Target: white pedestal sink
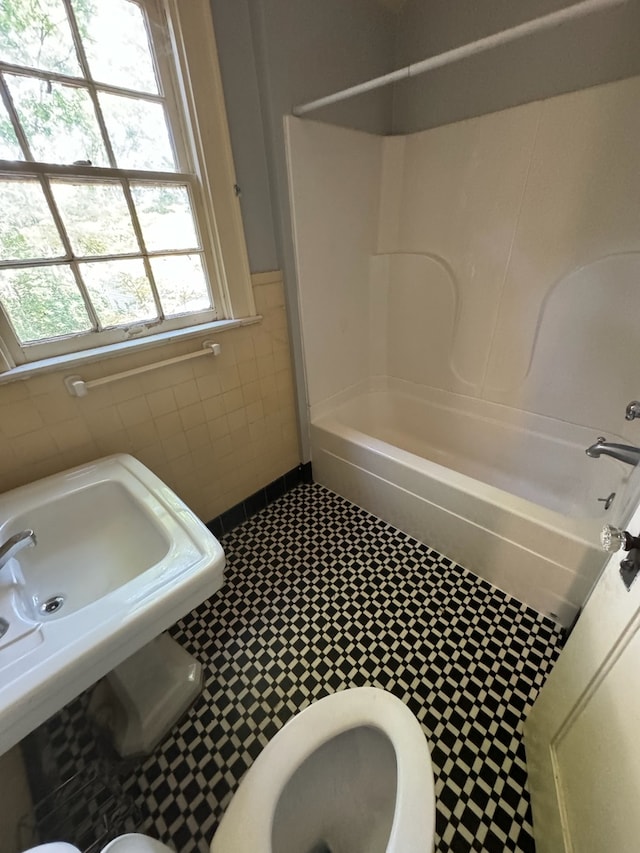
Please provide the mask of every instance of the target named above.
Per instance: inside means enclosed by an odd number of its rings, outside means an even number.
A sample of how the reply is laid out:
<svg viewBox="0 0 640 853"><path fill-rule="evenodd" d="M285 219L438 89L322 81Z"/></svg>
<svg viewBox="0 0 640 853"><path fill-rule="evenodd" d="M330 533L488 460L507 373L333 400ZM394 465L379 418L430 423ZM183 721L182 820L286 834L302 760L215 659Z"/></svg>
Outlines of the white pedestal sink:
<svg viewBox="0 0 640 853"><path fill-rule="evenodd" d="M142 464L129 455L115 455L56 475L0 495L0 544L21 530L34 529L38 545L22 549L0 569L0 624L9 624L0 638L0 755L64 705L222 587L225 558L220 543L175 494Z"/></svg>

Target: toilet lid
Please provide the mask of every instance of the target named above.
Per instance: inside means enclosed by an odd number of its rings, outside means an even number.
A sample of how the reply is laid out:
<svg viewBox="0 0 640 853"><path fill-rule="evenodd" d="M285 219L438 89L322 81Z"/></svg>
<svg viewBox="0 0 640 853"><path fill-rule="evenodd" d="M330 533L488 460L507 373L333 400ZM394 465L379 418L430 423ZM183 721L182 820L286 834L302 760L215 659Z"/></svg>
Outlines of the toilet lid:
<svg viewBox="0 0 640 853"><path fill-rule="evenodd" d="M161 842L145 835L137 833L129 833L117 837L103 848L101 853L174 853L173 850Z"/></svg>

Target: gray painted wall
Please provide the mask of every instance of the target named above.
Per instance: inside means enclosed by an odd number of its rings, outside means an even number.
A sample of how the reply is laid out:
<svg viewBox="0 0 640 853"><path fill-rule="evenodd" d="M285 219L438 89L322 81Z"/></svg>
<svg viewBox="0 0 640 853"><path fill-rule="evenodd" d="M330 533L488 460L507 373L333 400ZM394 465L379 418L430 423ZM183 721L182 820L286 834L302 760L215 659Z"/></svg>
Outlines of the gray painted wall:
<svg viewBox="0 0 640 853"><path fill-rule="evenodd" d="M571 4L564 0L529 0L525 3L496 0L408 0L396 14L375 0L211 0L223 79L251 269L255 272L288 266L285 255L290 255L290 231L281 118L297 103L304 102ZM430 73L314 113L312 118L378 133L413 132L640 73L640 0L628 0L624 7L600 13Z"/></svg>
<svg viewBox="0 0 640 853"><path fill-rule="evenodd" d="M241 192L240 200L251 271L256 272L278 269L279 265L273 221L267 158L255 56L247 0L211 0L230 133L237 179Z"/></svg>
<svg viewBox="0 0 640 853"><path fill-rule="evenodd" d="M242 192L241 203L251 269L254 273L284 266L283 245L289 238L286 168L282 130L282 116L290 112L293 106L391 70L394 64L395 14L368 0L211 0L237 176ZM348 103L318 112L313 118L379 133L391 133L392 91L386 89ZM287 229L283 240L282 227Z"/></svg>
<svg viewBox="0 0 640 853"><path fill-rule="evenodd" d="M629 0L625 6L597 13L545 33L540 33L394 86L393 133L408 133L499 110L512 106L634 75L640 73L640 51L637 44L640 31L640 2ZM395 64L400 67L572 4L566 0L529 0L525 3L507 0L407 0L397 20Z"/></svg>

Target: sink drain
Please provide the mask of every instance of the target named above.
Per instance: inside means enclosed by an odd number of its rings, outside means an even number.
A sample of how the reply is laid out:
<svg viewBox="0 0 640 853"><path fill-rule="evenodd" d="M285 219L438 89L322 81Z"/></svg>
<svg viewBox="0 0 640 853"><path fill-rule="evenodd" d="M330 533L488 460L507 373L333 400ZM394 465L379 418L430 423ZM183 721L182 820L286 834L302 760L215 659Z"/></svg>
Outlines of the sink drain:
<svg viewBox="0 0 640 853"><path fill-rule="evenodd" d="M64 603L65 599L61 594L50 598L40 604L39 611L44 614L50 615L58 611Z"/></svg>

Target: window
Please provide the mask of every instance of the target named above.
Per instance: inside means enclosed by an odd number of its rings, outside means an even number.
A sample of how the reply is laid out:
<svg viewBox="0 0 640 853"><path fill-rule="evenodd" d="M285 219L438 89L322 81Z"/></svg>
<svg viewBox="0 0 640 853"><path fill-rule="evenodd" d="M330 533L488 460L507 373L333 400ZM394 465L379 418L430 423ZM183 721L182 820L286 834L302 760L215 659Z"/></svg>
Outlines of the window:
<svg viewBox="0 0 640 853"><path fill-rule="evenodd" d="M194 87L184 39L203 27L196 14L206 0L195 2L184 21L172 0L165 6L154 0L0 0L0 332L10 365L231 316L233 295L229 290L221 242L218 209L211 211L211 186L206 185L207 160L220 159L215 133L225 142L226 124L208 135L199 127ZM248 269L237 209L232 211L236 232L230 264L243 266L248 281ZM224 183L234 185L232 163ZM251 308L251 299L238 299L244 309ZM221 92L216 64L213 82Z"/></svg>

